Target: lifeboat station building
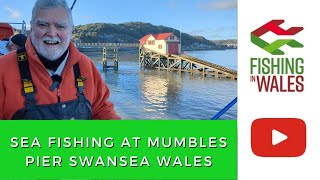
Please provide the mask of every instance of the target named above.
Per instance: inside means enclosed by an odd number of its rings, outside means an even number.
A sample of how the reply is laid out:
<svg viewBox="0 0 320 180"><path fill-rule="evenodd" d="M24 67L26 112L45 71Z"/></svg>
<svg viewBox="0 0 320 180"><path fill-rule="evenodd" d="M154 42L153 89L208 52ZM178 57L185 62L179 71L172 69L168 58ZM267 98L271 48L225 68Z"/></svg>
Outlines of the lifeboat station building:
<svg viewBox="0 0 320 180"><path fill-rule="evenodd" d="M158 52L162 54L180 54L181 52L181 48L180 39L175 35L171 32L172 33L151 34L149 34L140 39L140 46L142 46L145 48Z"/></svg>

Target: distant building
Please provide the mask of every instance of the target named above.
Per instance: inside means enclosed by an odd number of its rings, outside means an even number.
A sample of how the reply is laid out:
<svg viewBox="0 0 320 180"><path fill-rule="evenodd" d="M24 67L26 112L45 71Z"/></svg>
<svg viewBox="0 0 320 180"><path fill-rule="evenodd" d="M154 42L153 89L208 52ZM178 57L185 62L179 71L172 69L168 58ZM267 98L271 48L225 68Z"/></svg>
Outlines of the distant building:
<svg viewBox="0 0 320 180"><path fill-rule="evenodd" d="M237 44L232 43L228 43L225 45L229 48L233 48L236 49L237 48Z"/></svg>
<svg viewBox="0 0 320 180"><path fill-rule="evenodd" d="M145 47L146 48L150 49L163 54L179 54L181 53L181 49L180 40L177 36L172 33L163 33L159 34L149 34L140 39L140 45Z"/></svg>

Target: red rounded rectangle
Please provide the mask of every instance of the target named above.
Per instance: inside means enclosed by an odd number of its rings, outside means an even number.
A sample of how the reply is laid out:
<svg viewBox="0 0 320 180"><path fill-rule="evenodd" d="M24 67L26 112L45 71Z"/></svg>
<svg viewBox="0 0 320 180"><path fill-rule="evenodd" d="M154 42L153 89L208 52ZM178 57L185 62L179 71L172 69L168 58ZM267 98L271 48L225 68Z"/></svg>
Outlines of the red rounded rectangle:
<svg viewBox="0 0 320 180"><path fill-rule="evenodd" d="M304 121L300 119L294 118L261 118L253 121L251 128L251 147L254 154L261 157L297 157L303 155L305 151L306 147L306 126Z"/></svg>

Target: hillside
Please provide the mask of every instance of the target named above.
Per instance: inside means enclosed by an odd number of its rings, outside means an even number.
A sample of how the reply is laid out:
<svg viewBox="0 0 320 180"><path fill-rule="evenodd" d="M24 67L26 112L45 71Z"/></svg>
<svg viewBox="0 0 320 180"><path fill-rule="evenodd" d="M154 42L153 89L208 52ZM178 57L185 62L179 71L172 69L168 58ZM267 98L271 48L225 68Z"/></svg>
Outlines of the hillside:
<svg viewBox="0 0 320 180"><path fill-rule="evenodd" d="M228 48L237 48L237 40L235 39L228 39L226 40L212 40L210 41L216 44L216 45Z"/></svg>
<svg viewBox="0 0 320 180"><path fill-rule="evenodd" d="M73 35L73 40L78 41L90 43L97 42L120 43L139 43L139 39L143 37L148 34L155 34L169 32L174 32L175 35L179 37L180 33L177 29L174 29L170 27L162 26L155 26L149 23L137 22L129 22L127 23L116 24L106 23L98 23L82 25L76 26ZM201 36L192 36L186 33L181 34L182 46L183 50L208 49L222 49L223 46L218 45L213 42L208 40Z"/></svg>

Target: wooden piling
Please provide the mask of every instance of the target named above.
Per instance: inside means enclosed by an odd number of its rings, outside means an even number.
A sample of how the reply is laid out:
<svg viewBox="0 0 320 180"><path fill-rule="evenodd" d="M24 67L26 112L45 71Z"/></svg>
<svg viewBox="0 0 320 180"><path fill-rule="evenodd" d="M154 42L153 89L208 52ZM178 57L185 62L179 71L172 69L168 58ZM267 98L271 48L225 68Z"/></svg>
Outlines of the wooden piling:
<svg viewBox="0 0 320 180"><path fill-rule="evenodd" d="M102 58L103 65L103 69L114 68L112 69L118 70L118 49L116 48L109 48L103 47ZM113 61L113 65L108 65L108 61Z"/></svg>

